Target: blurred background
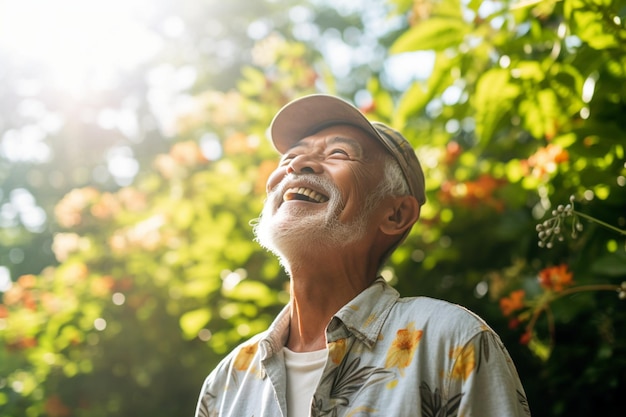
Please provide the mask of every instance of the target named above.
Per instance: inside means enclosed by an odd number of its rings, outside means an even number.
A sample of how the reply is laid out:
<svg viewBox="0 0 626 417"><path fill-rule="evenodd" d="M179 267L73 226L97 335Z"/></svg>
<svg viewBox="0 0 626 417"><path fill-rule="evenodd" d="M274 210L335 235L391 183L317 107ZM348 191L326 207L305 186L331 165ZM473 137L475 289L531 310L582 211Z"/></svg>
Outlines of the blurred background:
<svg viewBox="0 0 626 417"><path fill-rule="evenodd" d="M534 416L621 415L626 384L626 81L626 1L594 0L533 1L331 0L106 0L0 0L0 415L4 417L192 416L203 379L231 348L266 327L288 299L287 278L275 259L253 242L250 222L261 211L266 179L278 160L265 134L274 112L291 99L313 92L333 93L353 102L372 118L401 129L415 148L427 174L427 200L419 223L382 273L404 296L427 295L462 304L481 315L501 336L518 368Z"/></svg>

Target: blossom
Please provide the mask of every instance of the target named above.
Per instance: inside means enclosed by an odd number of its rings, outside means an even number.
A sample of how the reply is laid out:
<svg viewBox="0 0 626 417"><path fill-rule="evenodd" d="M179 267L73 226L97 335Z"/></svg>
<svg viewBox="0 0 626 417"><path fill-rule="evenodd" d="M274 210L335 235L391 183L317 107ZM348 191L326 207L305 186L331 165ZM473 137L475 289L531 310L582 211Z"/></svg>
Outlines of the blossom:
<svg viewBox="0 0 626 417"><path fill-rule="evenodd" d="M118 193L118 198L123 207L128 210L134 212L140 211L144 209L147 205L147 197L145 193L141 192L134 188L130 187L126 187L121 189Z"/></svg>
<svg viewBox="0 0 626 417"><path fill-rule="evenodd" d="M519 343L523 345L528 345L530 342L532 338L532 334L530 331L526 331L520 338Z"/></svg>
<svg viewBox="0 0 626 417"><path fill-rule="evenodd" d="M9 314L9 310L8 309L4 304L0 304L0 319L2 319L7 318Z"/></svg>
<svg viewBox="0 0 626 417"><path fill-rule="evenodd" d="M199 146L195 141L182 141L174 144L170 150L169 154L179 165L192 167L202 163L208 162Z"/></svg>
<svg viewBox="0 0 626 417"><path fill-rule="evenodd" d="M248 135L241 132L235 132L230 135L224 140L224 153L231 155L238 154L251 153L255 150L250 141Z"/></svg>
<svg viewBox="0 0 626 417"><path fill-rule="evenodd" d="M74 233L58 233L54 235L52 246L52 250L56 258L59 262L63 262L68 259L71 254L88 245L88 241Z"/></svg>
<svg viewBox="0 0 626 417"><path fill-rule="evenodd" d="M408 328L399 329L393 342L387 353L385 365L386 368L397 367L402 373L404 368L408 367L412 360L416 349L423 334L423 330L415 330L412 322L406 327Z"/></svg>
<svg viewBox="0 0 626 417"><path fill-rule="evenodd" d="M111 218L119 212L121 208L120 202L118 200L113 194L107 192L102 194L100 198L91 208L91 213L95 218L100 219L107 219Z"/></svg>
<svg viewBox="0 0 626 417"><path fill-rule="evenodd" d="M113 277L109 276L103 276L95 278L91 281L91 293L97 296L102 297L108 296L111 292L111 291L115 284Z"/></svg>
<svg viewBox="0 0 626 417"><path fill-rule="evenodd" d="M81 281L83 281L87 278L89 274L89 270L86 264L82 262L77 262L65 266L65 267L61 273L61 276L65 283L69 285L73 285Z"/></svg>
<svg viewBox="0 0 626 417"><path fill-rule="evenodd" d="M541 178L556 171L558 164L569 160L569 153L559 145L549 144L545 147L540 148L524 162L527 168L534 177Z"/></svg>
<svg viewBox="0 0 626 417"><path fill-rule="evenodd" d="M155 169L165 178L170 179L175 175L177 168L177 164L175 160L171 155L167 154L160 154L155 157L154 164Z"/></svg>
<svg viewBox="0 0 626 417"><path fill-rule="evenodd" d="M63 198L55 207L55 216L60 225L67 228L79 225L82 221L82 214L83 210L94 202L99 195L99 193L94 187L85 187L72 190L67 194Z"/></svg>
<svg viewBox="0 0 626 417"><path fill-rule="evenodd" d="M282 51L287 46L286 40L281 36L276 33L273 33L255 44L251 52L253 63L261 67L269 67L277 61Z"/></svg>
<svg viewBox="0 0 626 417"><path fill-rule="evenodd" d="M561 291L566 287L573 284L573 274L569 272L566 264L562 264L560 265L546 268L540 271L538 277L540 285L546 290Z"/></svg>
<svg viewBox="0 0 626 417"><path fill-rule="evenodd" d="M500 308L504 316L509 316L514 312L524 307L525 290L515 290L507 297L500 299Z"/></svg>
<svg viewBox="0 0 626 417"><path fill-rule="evenodd" d="M20 276L17 281L18 284L23 288L28 289L33 288L35 287L37 282L37 278L35 275L31 274L27 274Z"/></svg>
<svg viewBox="0 0 626 417"><path fill-rule="evenodd" d="M494 195L497 190L505 184L504 180L497 179L489 175L484 174L474 181L456 182L458 181L446 181L442 183L439 197L443 203L458 201L462 204L470 207L485 206L489 206L499 210L503 210L503 202L496 198Z"/></svg>

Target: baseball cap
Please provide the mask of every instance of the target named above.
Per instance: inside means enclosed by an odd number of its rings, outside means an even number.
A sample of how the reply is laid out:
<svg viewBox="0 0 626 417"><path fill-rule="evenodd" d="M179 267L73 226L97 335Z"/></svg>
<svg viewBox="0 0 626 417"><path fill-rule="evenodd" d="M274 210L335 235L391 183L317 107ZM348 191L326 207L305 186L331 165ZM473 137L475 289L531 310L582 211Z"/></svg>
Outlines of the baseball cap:
<svg viewBox="0 0 626 417"><path fill-rule="evenodd" d="M288 103L277 112L270 125L269 135L276 149L283 155L294 143L326 127L338 124L346 124L358 127L370 134L379 141L397 161L408 184L410 192L422 206L425 202L425 178L419 161L412 146L400 132L380 122L374 121L370 122L360 110L349 102L334 96L323 94L313 94L296 99Z"/></svg>

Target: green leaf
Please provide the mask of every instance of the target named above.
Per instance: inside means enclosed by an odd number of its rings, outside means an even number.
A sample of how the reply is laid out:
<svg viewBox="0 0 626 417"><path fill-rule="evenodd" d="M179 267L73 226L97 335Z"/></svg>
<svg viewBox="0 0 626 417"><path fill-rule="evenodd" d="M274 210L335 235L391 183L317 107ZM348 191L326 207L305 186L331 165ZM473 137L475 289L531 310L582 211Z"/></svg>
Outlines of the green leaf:
<svg viewBox="0 0 626 417"><path fill-rule="evenodd" d="M518 97L520 93L520 88L515 84L511 83L508 71L500 68L495 68L486 72L478 81L474 98L473 103L476 113L476 132L479 139L483 144L489 142L503 116L510 111L514 99Z"/></svg>
<svg viewBox="0 0 626 417"><path fill-rule="evenodd" d="M434 17L430 19L414 26L400 36L390 48L390 53L395 54L405 52L424 50L431 50L442 51L448 48L456 47L463 42L465 35L470 31L467 23L460 19L438 17Z"/></svg>
<svg viewBox="0 0 626 417"><path fill-rule="evenodd" d="M593 262L591 266L591 271L596 274L615 277L621 277L626 276L626 254L623 252L616 252L601 257Z"/></svg>
<svg viewBox="0 0 626 417"><path fill-rule="evenodd" d="M276 298L272 290L262 282L249 280L244 280L234 287L232 290L228 291L228 296L239 301L253 301L261 306L268 306L274 303Z"/></svg>
<svg viewBox="0 0 626 417"><path fill-rule="evenodd" d="M195 214L195 210L193 206L193 203L187 200L179 200L176 204L172 206L172 213L173 221L178 228L182 229L186 229L190 227L194 219Z"/></svg>
<svg viewBox="0 0 626 417"><path fill-rule="evenodd" d="M559 104L556 96L553 90L549 89L544 89L537 92L536 95L529 95L527 99L523 100L520 104L520 113L523 117L523 126L536 138L541 138L545 136L549 137L553 137L556 131L556 127L559 119Z"/></svg>
<svg viewBox="0 0 626 417"><path fill-rule="evenodd" d="M529 342L528 346L531 351L541 360L545 362L549 359L551 352L550 345L545 342L541 340L535 335L534 335Z"/></svg>
<svg viewBox="0 0 626 417"><path fill-rule="evenodd" d="M201 329L208 323L211 318L211 313L209 309L205 307L205 308L196 309L183 314L179 319L179 323L184 335L187 339L192 339L196 337Z"/></svg>
<svg viewBox="0 0 626 417"><path fill-rule="evenodd" d="M564 14L570 21L573 30L573 34L577 36L584 42L588 43L590 47L598 50L619 47L620 43L619 33L624 31L620 24L613 20L611 16L618 16L617 11L612 9L612 0L565 0L564 5Z"/></svg>
<svg viewBox="0 0 626 417"><path fill-rule="evenodd" d="M262 92L266 86L266 81L264 73L259 70L252 67L245 67L240 71L242 71L243 79L237 83L238 90L244 94L248 95L253 96Z"/></svg>
<svg viewBox="0 0 626 417"><path fill-rule="evenodd" d="M417 114L422 112L428 102L429 96L422 85L419 83L413 83L401 98L393 117L392 121L392 125L401 129L405 126L407 120Z"/></svg>

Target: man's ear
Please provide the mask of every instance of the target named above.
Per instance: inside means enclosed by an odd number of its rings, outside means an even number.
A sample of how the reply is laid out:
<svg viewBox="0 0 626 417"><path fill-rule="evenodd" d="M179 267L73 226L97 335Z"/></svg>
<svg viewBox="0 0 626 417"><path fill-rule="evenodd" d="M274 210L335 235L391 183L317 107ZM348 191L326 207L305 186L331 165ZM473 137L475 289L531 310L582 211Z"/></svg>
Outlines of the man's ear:
<svg viewBox="0 0 626 417"><path fill-rule="evenodd" d="M400 196L391 199L386 209L385 214L380 226L381 231L388 235L401 235L408 229L418 220L420 212L420 206L416 199L412 196Z"/></svg>

